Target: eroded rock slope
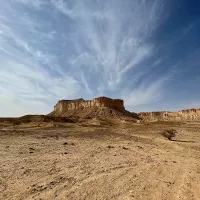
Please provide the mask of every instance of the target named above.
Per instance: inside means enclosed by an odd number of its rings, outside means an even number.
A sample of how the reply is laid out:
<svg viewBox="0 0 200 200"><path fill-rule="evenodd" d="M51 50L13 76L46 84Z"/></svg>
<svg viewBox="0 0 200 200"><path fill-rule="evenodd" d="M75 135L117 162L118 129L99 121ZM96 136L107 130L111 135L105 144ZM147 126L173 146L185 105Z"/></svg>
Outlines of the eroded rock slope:
<svg viewBox="0 0 200 200"><path fill-rule="evenodd" d="M186 109L188 110L183 110L176 112L163 111L157 112L144 112L138 113L138 116L145 121L200 121L200 109Z"/></svg>
<svg viewBox="0 0 200 200"><path fill-rule="evenodd" d="M48 115L55 116L69 117L89 119L101 117L105 118L108 117L124 119L128 119L139 120L139 119L136 113L132 113L126 110L125 109L124 105L124 101L120 99L113 99L106 97L101 97L91 100L78 99L74 100L60 100L54 107L54 111Z"/></svg>

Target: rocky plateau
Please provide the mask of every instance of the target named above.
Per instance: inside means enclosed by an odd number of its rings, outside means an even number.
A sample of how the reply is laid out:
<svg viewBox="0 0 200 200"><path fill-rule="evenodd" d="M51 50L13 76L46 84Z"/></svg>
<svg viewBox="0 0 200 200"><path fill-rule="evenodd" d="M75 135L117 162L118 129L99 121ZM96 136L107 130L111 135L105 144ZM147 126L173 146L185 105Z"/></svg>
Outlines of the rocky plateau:
<svg viewBox="0 0 200 200"><path fill-rule="evenodd" d="M54 107L54 111L48 115L53 116L65 117L76 118L83 118L88 119L96 117L104 117L133 118L137 121L144 121L148 122L161 121L200 121L200 109L191 109L183 110L176 112L165 111L149 112L131 113L125 109L124 105L124 101L120 99L113 99L106 97L99 97L92 100L85 100L81 98L73 100L60 100Z"/></svg>
<svg viewBox="0 0 200 200"><path fill-rule="evenodd" d="M138 113L138 116L144 121L178 121L199 121L200 119L200 109L186 109L188 110L183 110L176 112L163 111L157 112L144 112Z"/></svg>
<svg viewBox="0 0 200 200"><path fill-rule="evenodd" d="M120 99L113 99L106 97L99 97L92 100L85 100L81 98L80 99L70 100L61 100L54 106L54 110L48 115L52 116L67 117L78 119L82 119L103 118L107 118L107 117L123 119L131 119L135 121L139 120L139 118L136 113L132 113L126 110L124 106L124 101Z"/></svg>

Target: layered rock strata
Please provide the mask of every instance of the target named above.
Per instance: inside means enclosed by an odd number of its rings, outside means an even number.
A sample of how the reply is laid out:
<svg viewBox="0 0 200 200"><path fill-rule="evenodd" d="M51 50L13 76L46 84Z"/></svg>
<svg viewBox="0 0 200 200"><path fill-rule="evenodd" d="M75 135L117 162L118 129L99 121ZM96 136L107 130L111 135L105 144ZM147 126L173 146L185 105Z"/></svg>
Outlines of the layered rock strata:
<svg viewBox="0 0 200 200"><path fill-rule="evenodd" d="M105 97L101 97L91 100L78 99L72 100L60 100L54 107L54 112L56 115L60 115L60 114L65 112L74 110L82 108L82 109L86 108L101 107L106 107L118 110L119 111L124 111L125 109L123 100L119 99L113 99Z"/></svg>
<svg viewBox="0 0 200 200"><path fill-rule="evenodd" d="M145 121L199 121L200 119L200 109L186 109L188 110L183 110L176 112L163 111L157 112L144 112L138 113L138 116Z"/></svg>

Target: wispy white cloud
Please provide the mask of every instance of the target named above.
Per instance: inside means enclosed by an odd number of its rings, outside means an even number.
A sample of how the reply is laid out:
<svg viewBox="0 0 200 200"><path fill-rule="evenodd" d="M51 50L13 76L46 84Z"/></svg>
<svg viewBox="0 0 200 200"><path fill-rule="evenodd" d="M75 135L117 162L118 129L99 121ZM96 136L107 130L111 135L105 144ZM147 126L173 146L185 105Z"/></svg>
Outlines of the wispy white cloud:
<svg viewBox="0 0 200 200"><path fill-rule="evenodd" d="M45 114L49 112L50 112L49 107L46 103L34 100L26 100L25 98L23 102L16 102L16 98L14 95L10 95L6 94L4 95L0 94L0 105L1 111L0 109L1 116L8 117L16 117L29 114Z"/></svg>
<svg viewBox="0 0 200 200"><path fill-rule="evenodd" d="M12 4L6 3L8 13L0 12L0 61L1 59L0 68L0 93L1 97L0 110L0 116L7 116L13 113L12 115L19 115L28 113L48 112L53 108L49 106L61 98L74 98L80 90L80 83L76 79L69 75L67 71L62 69L56 54L52 54L48 49L48 45L55 39L52 37L45 38L48 34L40 28L45 26L49 23L37 22L29 16L12 7ZM41 6L40 1L35 1L34 4L30 4L30 6ZM25 4L31 1L20 1L19 3ZM15 17L18 17L19 22L15 23ZM53 34L53 30L49 35ZM47 49L46 53L44 49Z"/></svg>
<svg viewBox="0 0 200 200"><path fill-rule="evenodd" d="M167 79L167 76L166 76L161 79L156 80L153 82L152 83L148 82L144 83L144 82L138 87L137 87L127 94L125 94L125 106L130 107L149 104L154 103L159 101L163 94L164 84Z"/></svg>
<svg viewBox="0 0 200 200"><path fill-rule="evenodd" d="M124 0L96 1L90 0L82 1L76 0L72 1L58 0L37 0L33 1L25 0L11 0L2 3L0 11L0 94L2 98L0 106L0 115L7 115L5 108L9 108L9 104L19 115L36 110L44 112L50 111L56 101L62 98L75 98L79 97L92 98L99 95L105 95L124 98L128 107L152 103L159 99L167 80L162 73L156 76L163 59L156 56L158 51L154 40L155 32L163 21L164 0L159 1L155 0L150 1L146 0ZM31 108L27 105L33 105Z"/></svg>
<svg viewBox="0 0 200 200"><path fill-rule="evenodd" d="M31 0L33 1L27 0L10 0L14 2L20 3L31 8L40 9L42 9L40 8L48 3L48 1L44 0Z"/></svg>
<svg viewBox="0 0 200 200"><path fill-rule="evenodd" d="M101 84L99 87L102 93L106 92L107 88L112 89L116 88L121 82L127 72L131 69L138 67L140 63L147 59L154 54L154 44L149 39L162 20L162 2L154 1L154 3L148 3L148 1L129 1L125 2L119 1L98 1L98 3L79 1L74 1L75 3L71 6L63 0L55 1L51 0L56 9L67 17L72 19L77 26L75 30L79 33L74 35L72 39L78 46L78 51L74 53L74 57L69 58L71 64L75 67L86 67L86 69L91 68L101 71ZM76 42L77 40L81 42L78 44Z"/></svg>

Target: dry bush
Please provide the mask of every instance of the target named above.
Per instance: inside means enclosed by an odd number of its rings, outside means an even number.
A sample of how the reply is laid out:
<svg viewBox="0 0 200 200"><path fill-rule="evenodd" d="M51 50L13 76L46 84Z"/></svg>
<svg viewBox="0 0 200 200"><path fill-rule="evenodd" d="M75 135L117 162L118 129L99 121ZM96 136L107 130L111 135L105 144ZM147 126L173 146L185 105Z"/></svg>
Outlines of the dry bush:
<svg viewBox="0 0 200 200"><path fill-rule="evenodd" d="M14 125L20 125L22 123L18 120L15 120L11 123Z"/></svg>
<svg viewBox="0 0 200 200"><path fill-rule="evenodd" d="M168 129L170 130L165 130L160 134L163 136L169 139L170 140L172 140L172 137L175 137L177 132L175 129Z"/></svg>

